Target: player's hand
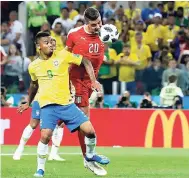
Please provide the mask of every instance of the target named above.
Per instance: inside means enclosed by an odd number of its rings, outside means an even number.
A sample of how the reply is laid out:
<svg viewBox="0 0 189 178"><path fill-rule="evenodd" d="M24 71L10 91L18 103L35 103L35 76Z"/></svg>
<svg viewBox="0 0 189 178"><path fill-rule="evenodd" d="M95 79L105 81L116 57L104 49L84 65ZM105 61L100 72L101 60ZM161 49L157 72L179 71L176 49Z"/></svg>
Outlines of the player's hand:
<svg viewBox="0 0 189 178"><path fill-rule="evenodd" d="M102 85L97 81L93 81L95 82L92 82L91 86L92 90L97 91L97 92L102 91Z"/></svg>
<svg viewBox="0 0 189 178"><path fill-rule="evenodd" d="M22 114L22 112L23 112L29 108L29 103L28 102L24 102L22 103L21 103L18 109L17 108L18 113Z"/></svg>

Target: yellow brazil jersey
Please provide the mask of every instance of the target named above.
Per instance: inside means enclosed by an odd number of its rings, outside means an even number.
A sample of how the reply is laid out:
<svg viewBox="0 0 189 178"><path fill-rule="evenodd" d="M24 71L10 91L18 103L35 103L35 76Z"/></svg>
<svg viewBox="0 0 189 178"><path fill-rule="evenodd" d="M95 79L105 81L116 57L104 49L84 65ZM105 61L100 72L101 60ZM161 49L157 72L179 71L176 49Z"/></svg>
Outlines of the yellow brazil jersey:
<svg viewBox="0 0 189 178"><path fill-rule="evenodd" d="M119 70L119 81L126 82L131 82L135 80L135 67L131 65L120 65ZM132 53L128 56L128 60L129 59L135 62L138 61L138 58L136 54ZM118 60L125 55L122 53L121 53L117 56L117 60Z"/></svg>
<svg viewBox="0 0 189 178"><path fill-rule="evenodd" d="M78 15L78 11L74 10L73 10L69 13L69 17L72 21L74 18L74 17Z"/></svg>
<svg viewBox="0 0 189 178"><path fill-rule="evenodd" d="M38 80L39 87L38 92L38 101L41 107L51 104L67 105L72 102L73 102L70 94L69 85L69 73L68 71L70 64L74 63L72 64L80 65L80 64L82 60L82 56L78 55L75 55L65 50L62 50L47 60L43 60L39 58L32 62L29 66L29 72L32 80L34 81Z"/></svg>
<svg viewBox="0 0 189 178"><path fill-rule="evenodd" d="M63 50L64 46L65 47L63 43L61 35L57 35L56 32L55 34L53 30L51 30L51 35L56 41L56 50L59 51Z"/></svg>
<svg viewBox="0 0 189 178"><path fill-rule="evenodd" d="M136 41L135 36L137 32L138 31L129 30L129 36L130 46L132 47L136 47L137 45ZM145 44L146 44L146 33L144 32L142 32L142 38L143 36L142 43Z"/></svg>
<svg viewBox="0 0 189 178"><path fill-rule="evenodd" d="M126 15L128 19L132 19L136 18L136 17L141 15L141 10L137 8L133 10L132 10L128 8L129 9L125 9L124 12L125 16Z"/></svg>
<svg viewBox="0 0 189 178"><path fill-rule="evenodd" d="M180 27L175 25L174 26L172 29L167 25L166 27L165 25L165 29L166 37L164 41L166 43L170 42L169 41L174 39L180 29Z"/></svg>
<svg viewBox="0 0 189 178"><path fill-rule="evenodd" d="M159 50L158 43L158 39L162 39L164 40L166 36L165 29L165 27L161 25L156 26L153 24L152 24L148 26L146 34L147 38L146 37L147 43L147 45L148 43L152 51L157 51Z"/></svg>
<svg viewBox="0 0 189 178"><path fill-rule="evenodd" d="M143 44L139 49L137 46L135 46L131 48L131 52L137 55L139 60L141 63L140 65L136 67L137 70L141 70L146 68L147 67L149 63L148 58L151 58L152 57L150 49L148 45Z"/></svg>

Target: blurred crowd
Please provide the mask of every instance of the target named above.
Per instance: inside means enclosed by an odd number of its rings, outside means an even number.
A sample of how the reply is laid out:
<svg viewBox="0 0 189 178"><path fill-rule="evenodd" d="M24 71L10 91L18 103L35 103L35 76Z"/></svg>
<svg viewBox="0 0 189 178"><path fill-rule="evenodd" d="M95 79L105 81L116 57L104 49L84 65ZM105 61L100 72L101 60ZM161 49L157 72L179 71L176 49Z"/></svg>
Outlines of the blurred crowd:
<svg viewBox="0 0 189 178"><path fill-rule="evenodd" d="M57 50L62 49L65 45L66 37L70 29L84 25L84 12L87 7L94 7L98 9L102 18L103 24L112 24L116 26L120 34L118 41L110 45L105 44L105 51L106 59L100 69L99 74L99 80L103 86L103 94L121 94L125 93L140 95L145 94L147 91L149 95L158 95L163 96L162 89L170 85L180 88L183 95L189 95L189 1L167 1L149 2L148 7L142 9L136 8L136 1L123 2L129 4L126 9L116 1L106 2L108 1L92 1L94 2L84 1L77 2L69 1L65 2L57 1L27 1L28 23L27 21L29 35L26 39L32 44L26 53L26 46L23 39L23 32L24 34L23 24L19 21L15 10L11 10L8 17L2 20L1 27L1 84L7 89L7 93L27 92L30 80L27 70L29 63L35 59L36 52L33 40L38 31L48 31L55 38ZM121 107L124 102L118 102L117 107ZM128 106L134 107L134 103L127 103ZM171 85L171 79L176 78ZM175 94L181 96L180 92Z"/></svg>

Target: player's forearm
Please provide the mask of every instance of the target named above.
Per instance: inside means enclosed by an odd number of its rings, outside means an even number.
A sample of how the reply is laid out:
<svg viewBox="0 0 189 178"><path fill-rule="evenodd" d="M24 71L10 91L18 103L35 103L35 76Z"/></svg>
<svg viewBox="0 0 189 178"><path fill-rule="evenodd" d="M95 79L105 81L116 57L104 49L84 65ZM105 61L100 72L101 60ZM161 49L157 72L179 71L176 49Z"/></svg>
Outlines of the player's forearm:
<svg viewBox="0 0 189 178"><path fill-rule="evenodd" d="M31 81L29 91L28 101L29 105L31 104L37 92L38 88L38 82L37 81L33 82L35 81Z"/></svg>
<svg viewBox="0 0 189 178"><path fill-rule="evenodd" d="M87 73L88 73L90 80L94 82L95 80L96 82L96 79L93 67L91 62L85 58L84 59L83 57L82 62L84 65Z"/></svg>

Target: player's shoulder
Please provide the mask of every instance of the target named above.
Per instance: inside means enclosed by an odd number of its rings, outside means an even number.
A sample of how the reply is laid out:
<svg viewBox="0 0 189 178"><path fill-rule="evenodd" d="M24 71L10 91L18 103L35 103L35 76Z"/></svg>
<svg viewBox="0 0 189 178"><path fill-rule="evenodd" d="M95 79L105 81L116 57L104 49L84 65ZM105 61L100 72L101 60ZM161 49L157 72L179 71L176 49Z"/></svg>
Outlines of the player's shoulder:
<svg viewBox="0 0 189 178"><path fill-rule="evenodd" d="M38 64L39 66L39 64L41 60L38 58L37 58L29 64L29 68L35 68Z"/></svg>
<svg viewBox="0 0 189 178"><path fill-rule="evenodd" d="M72 34L78 34L79 33L83 30L84 26L79 26L81 27L77 27L72 29L68 32L68 36Z"/></svg>

